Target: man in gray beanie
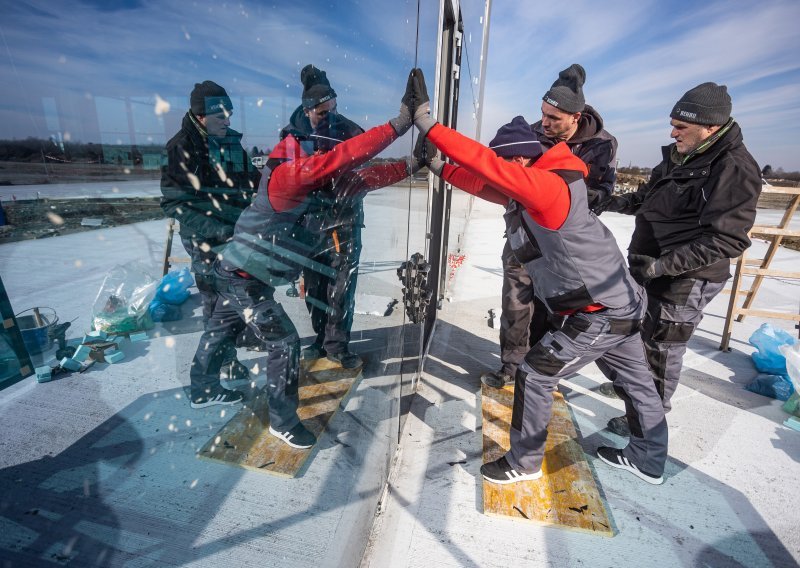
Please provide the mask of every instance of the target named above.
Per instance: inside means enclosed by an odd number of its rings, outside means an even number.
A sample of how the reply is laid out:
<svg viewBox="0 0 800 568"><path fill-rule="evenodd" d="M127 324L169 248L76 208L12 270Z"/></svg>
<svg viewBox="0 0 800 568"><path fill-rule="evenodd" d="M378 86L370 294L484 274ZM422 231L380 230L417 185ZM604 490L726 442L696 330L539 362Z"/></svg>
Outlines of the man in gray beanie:
<svg viewBox="0 0 800 568"><path fill-rule="evenodd" d="M653 170L650 180L633 193L608 198L598 209L635 215L635 229L627 252L631 274L644 285L648 296L648 308L642 332L648 358L665 411L671 408L670 400L677 387L686 346L702 318L704 308L723 288L730 275L730 259L738 257L751 243L747 235L754 222L757 202L762 186L759 166L744 145L741 129L731 116L732 104L726 86L705 82L687 91L674 106L670 115L674 143L662 148L663 160ZM621 435L628 435L628 425L624 416L609 420L608 428Z"/></svg>
<svg viewBox="0 0 800 568"><path fill-rule="evenodd" d="M616 178L615 167L617 140L603 128L603 120L597 111L585 102L583 91L586 75L584 68L578 64L573 64L560 72L558 77L542 98L541 109L542 119L529 127L546 151L561 141L565 142L572 153L581 159L590 169L585 181L589 207L611 195ZM518 366L527 352L552 326L547 310L535 296L531 279L506 243L502 253L503 273L502 307L500 342L502 367L497 371L483 373L481 381L488 386L499 388L512 383Z"/></svg>

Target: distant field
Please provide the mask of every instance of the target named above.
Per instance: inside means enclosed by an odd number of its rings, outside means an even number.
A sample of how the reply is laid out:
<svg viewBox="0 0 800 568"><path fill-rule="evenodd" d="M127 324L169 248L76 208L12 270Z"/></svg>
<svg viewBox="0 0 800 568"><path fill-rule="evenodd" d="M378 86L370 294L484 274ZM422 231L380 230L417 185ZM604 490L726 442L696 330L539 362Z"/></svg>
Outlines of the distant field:
<svg viewBox="0 0 800 568"><path fill-rule="evenodd" d="M160 179L160 169L144 169L140 166L130 167L112 164L64 163L53 162L41 163L35 163L0 161L0 186L29 185L36 185L54 183L89 182L100 181L125 181L139 179Z"/></svg>

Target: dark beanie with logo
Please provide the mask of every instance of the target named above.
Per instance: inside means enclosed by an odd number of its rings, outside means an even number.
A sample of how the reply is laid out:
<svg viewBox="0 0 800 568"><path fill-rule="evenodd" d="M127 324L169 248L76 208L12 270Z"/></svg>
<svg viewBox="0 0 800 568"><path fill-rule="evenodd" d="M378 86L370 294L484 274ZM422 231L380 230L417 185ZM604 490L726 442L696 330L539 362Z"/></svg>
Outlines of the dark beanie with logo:
<svg viewBox="0 0 800 568"><path fill-rule="evenodd" d="M302 105L306 110L314 107L336 97L336 93L329 83L325 72L309 64L302 69L300 77L303 85Z"/></svg>
<svg viewBox="0 0 800 568"><path fill-rule="evenodd" d="M718 85L712 82L705 82L687 91L675 105L670 115L671 118L696 124L707 125L724 125L730 117L732 108L732 102L725 85Z"/></svg>
<svg viewBox="0 0 800 568"><path fill-rule="evenodd" d="M578 64L574 64L560 72L558 78L552 85L549 91L544 95L542 100L564 112L572 113L583 112L585 105L585 101L582 89L585 82L586 74L584 68Z"/></svg>
<svg viewBox="0 0 800 568"><path fill-rule="evenodd" d="M489 148L493 150L499 157L508 158L518 156L535 159L542 155L543 151L542 146L532 131L529 123L521 116L517 116L509 123L499 128L496 135L489 144Z"/></svg>
<svg viewBox="0 0 800 568"><path fill-rule="evenodd" d="M193 114L200 116L222 112L223 110L230 112L233 108L231 100L224 88L212 81L207 80L202 83L196 83L190 95L190 108Z"/></svg>

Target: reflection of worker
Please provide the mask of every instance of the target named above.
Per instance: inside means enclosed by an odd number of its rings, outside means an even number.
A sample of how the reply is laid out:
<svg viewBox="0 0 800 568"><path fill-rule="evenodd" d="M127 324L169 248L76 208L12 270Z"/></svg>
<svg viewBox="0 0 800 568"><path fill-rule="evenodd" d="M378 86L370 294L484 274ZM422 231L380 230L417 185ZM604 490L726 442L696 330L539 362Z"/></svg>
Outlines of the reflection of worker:
<svg viewBox="0 0 800 568"><path fill-rule="evenodd" d="M263 178L253 204L239 217L232 241L225 249L215 268L216 284L219 294L217 305L195 356L191 377L193 402L217 404L233 404L243 399L242 393L222 388L216 375L226 345L232 341L237 331L227 324L243 318L262 342L267 359L260 367L266 371L266 393L269 405L270 432L291 446L301 448L310 447L315 441L314 435L305 428L298 416L299 338L295 327L275 297L275 287L294 281L303 269L318 271L333 280L337 275L335 269L314 259L328 235L309 225L307 215L314 204L313 192L330 184L338 195L353 196L397 182L408 175L406 161L359 168L411 128L414 104L409 86L401 104L400 114L386 124L371 129L336 145L320 147L313 153L306 150L302 141L289 134L272 150L267 166L271 171L269 178Z"/></svg>
<svg viewBox="0 0 800 568"><path fill-rule="evenodd" d="M586 163L589 173L585 179L590 207L602 198L611 195L616 177L615 169L616 139L603 128L603 120L594 108L586 104L582 88L585 81L585 71L581 65L574 64L559 73L559 77L543 97L541 107L542 119L531 127L544 149L549 149L559 142L565 141L571 152ZM488 386L499 387L513 383L517 367L531 347L538 342L550 326L546 307L534 296L532 280L514 255L507 240L502 253L503 270L502 313L500 330L501 370L484 373L480 380Z"/></svg>
<svg viewBox="0 0 800 568"><path fill-rule="evenodd" d="M204 322L207 322L213 312L217 297L212 284L212 266L218 251L231 237L236 221L255 193L261 174L252 165L241 143L242 135L230 128L230 117L233 111L231 101L225 89L212 81L196 84L190 96L190 109L184 116L181 129L166 145L167 163L162 170L161 188L162 192L161 206L167 215L179 220L182 243L191 257L191 265L202 300ZM236 360L236 347L232 345L223 357L222 376L229 379L246 378L248 374L246 367Z"/></svg>
<svg viewBox="0 0 800 568"><path fill-rule="evenodd" d="M323 272L306 267L303 271L306 304L311 316L312 326L316 336L314 342L303 351L303 358L318 358L326 355L346 368L355 368L361 364L361 359L348 348L355 304L355 293L361 246L361 231L363 224L363 194L359 193L347 195L337 190L336 184L343 180L335 179L319 185L311 195L305 221L308 230L324 234L319 249L312 254L313 261L332 268L331 272ZM307 65L301 72L301 81L303 85L302 104L293 112L289 124L281 130L281 140L292 135L309 154L325 152L337 144L364 132L362 128L337 111L337 96L325 73L312 65Z"/></svg>
<svg viewBox="0 0 800 568"><path fill-rule="evenodd" d="M638 331L645 309L644 291L630 276L611 232L588 210L585 183L586 165L561 142L541 155L541 147L521 115L500 129L491 144L494 151L441 125L427 115L419 112L415 122L419 132L460 166L446 165L435 156L428 167L448 182L471 193L507 207L505 217L508 240L518 260L536 281L535 293L551 313L567 316L561 330L548 332L527 354L517 371L510 434L511 450L498 460L484 464L480 470L485 479L496 484L541 478L541 469L555 388L560 380L593 361L616 383L635 431L625 449L600 447L597 455L612 466L624 469L653 484L661 484L667 453L667 426Z"/></svg>
<svg viewBox="0 0 800 568"><path fill-rule="evenodd" d="M635 192L610 198L602 205L603 209L636 215L635 228L628 251L630 269L635 278L644 284L648 298L648 309L642 333L659 394L667 411L671 408L670 399L677 387L687 343L701 320L704 307L721 291L730 275L730 258L738 257L750 244L748 233L755 220L756 204L762 187L759 167L743 143L741 129L730 115L732 106L726 87L710 83L703 83L685 93L670 113L674 143L662 148L663 161L653 169L651 179ZM609 420L609 429L626 436L629 429L623 416Z"/></svg>

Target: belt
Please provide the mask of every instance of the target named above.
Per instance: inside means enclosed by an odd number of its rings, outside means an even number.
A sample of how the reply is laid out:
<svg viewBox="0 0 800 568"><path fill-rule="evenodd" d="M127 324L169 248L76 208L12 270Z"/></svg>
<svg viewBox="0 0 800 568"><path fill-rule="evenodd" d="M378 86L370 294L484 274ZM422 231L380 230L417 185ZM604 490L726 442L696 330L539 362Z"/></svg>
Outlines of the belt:
<svg viewBox="0 0 800 568"><path fill-rule="evenodd" d="M254 277L248 273L242 270L236 270L232 272L241 278L248 279L253 279Z"/></svg>

